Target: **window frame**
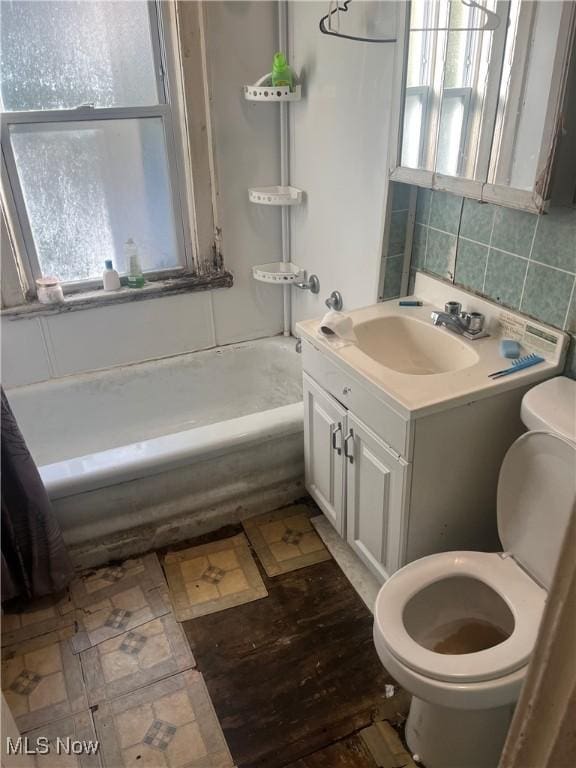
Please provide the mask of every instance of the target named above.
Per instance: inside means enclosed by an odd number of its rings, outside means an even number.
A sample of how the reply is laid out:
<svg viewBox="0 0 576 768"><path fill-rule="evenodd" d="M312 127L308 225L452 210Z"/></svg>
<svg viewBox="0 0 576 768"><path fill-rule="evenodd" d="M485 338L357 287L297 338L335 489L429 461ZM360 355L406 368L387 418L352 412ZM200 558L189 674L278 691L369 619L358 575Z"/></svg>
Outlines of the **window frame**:
<svg viewBox="0 0 576 768"><path fill-rule="evenodd" d="M32 298L36 293L36 281L42 274L10 138L11 127L15 125L44 125L55 122L61 123L86 121L96 123L100 120L160 118L163 128L178 257L178 264L165 269L145 271L147 280L159 280L199 272L190 233L187 201L188 193L184 154L184 138L177 129L179 101L175 97L178 85L178 69L172 56L168 55L167 46L173 42L170 21L170 3L147 0L158 97L158 104L132 107L98 107L86 105L65 109L3 112L1 116L0 135L4 183L9 188L4 190L3 203L7 210L7 217L19 230L21 246L18 250L18 256L28 284L26 293ZM63 282L64 294L92 291L101 287L101 278L91 278L82 280Z"/></svg>

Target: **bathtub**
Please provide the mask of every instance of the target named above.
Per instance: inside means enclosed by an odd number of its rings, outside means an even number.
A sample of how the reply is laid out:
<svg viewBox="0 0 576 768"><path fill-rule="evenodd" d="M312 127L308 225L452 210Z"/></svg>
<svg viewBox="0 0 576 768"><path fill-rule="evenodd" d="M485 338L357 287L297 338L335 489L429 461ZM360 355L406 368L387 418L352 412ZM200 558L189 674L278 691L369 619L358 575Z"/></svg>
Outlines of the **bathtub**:
<svg viewBox="0 0 576 768"><path fill-rule="evenodd" d="M247 516L292 501L303 494L303 413L300 358L296 353L294 339L275 337L144 363L58 379L7 390L7 395L48 491L68 545L78 565L89 566L180 541Z"/></svg>

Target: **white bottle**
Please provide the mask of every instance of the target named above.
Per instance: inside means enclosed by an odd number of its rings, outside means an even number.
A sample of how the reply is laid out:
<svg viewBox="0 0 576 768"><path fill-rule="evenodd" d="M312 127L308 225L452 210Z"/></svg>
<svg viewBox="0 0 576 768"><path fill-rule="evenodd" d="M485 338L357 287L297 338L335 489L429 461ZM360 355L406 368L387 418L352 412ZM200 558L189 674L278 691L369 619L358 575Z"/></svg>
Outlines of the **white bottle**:
<svg viewBox="0 0 576 768"><path fill-rule="evenodd" d="M121 286L119 274L113 267L112 260L105 260L105 269L103 273L103 285L104 291L114 291L120 289Z"/></svg>

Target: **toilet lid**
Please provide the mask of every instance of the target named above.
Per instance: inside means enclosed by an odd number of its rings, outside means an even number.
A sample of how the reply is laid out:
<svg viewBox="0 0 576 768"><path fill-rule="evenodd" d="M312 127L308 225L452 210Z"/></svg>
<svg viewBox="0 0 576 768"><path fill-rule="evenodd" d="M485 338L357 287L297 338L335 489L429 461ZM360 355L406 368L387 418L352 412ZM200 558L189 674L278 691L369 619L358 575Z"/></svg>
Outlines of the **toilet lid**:
<svg viewBox="0 0 576 768"><path fill-rule="evenodd" d="M498 529L503 546L528 573L546 589L550 587L563 539L572 511L576 504L576 444L557 434L533 430L519 437L506 454L500 471L497 496L497 509Z"/></svg>

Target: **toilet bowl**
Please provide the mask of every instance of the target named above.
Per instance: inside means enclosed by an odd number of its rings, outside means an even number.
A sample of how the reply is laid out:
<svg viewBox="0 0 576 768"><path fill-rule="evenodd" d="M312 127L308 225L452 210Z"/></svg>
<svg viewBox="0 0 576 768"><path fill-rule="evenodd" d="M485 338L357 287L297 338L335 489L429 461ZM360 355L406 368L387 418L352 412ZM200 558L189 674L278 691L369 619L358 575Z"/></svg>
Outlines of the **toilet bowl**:
<svg viewBox="0 0 576 768"><path fill-rule="evenodd" d="M409 747L428 768L496 768L535 641L565 531L576 502L576 427L564 424L563 432L533 431L520 436L507 452L500 471L497 496L498 528L504 551L500 553L450 552L425 557L401 568L382 587L376 600L374 616L374 644L385 669L413 696L405 733ZM576 381L570 395L576 398Z"/></svg>

